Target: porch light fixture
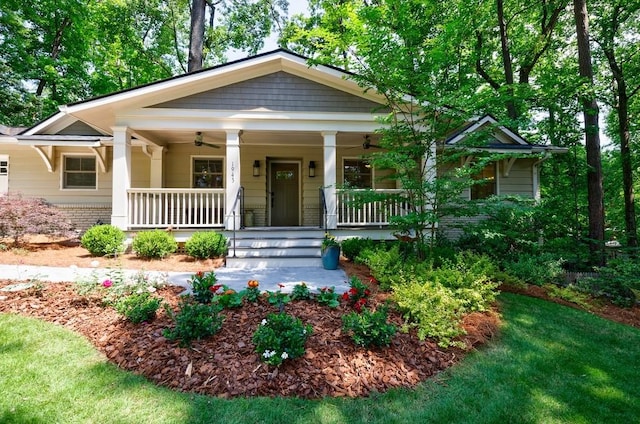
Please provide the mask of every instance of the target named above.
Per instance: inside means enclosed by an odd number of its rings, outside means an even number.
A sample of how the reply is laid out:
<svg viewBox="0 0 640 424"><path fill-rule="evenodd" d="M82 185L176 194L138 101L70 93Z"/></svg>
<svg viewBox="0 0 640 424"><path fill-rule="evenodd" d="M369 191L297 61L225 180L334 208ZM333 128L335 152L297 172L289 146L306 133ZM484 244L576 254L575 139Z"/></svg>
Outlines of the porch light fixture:
<svg viewBox="0 0 640 424"><path fill-rule="evenodd" d="M259 160L255 160L253 164L253 176L255 177L259 177L260 175L260 162Z"/></svg>
<svg viewBox="0 0 640 424"><path fill-rule="evenodd" d="M310 161L309 164L309 177L311 177L311 178L315 177L315 171L316 167L315 165L315 161Z"/></svg>

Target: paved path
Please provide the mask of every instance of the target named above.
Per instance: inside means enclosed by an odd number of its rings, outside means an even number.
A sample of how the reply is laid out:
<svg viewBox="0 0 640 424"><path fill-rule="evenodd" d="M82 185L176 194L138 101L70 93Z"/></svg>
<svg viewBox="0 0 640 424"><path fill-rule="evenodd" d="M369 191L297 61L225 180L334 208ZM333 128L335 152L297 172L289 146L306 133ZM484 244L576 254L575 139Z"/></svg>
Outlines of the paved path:
<svg viewBox="0 0 640 424"><path fill-rule="evenodd" d="M288 292L297 284L304 282L312 291L316 291L320 288L335 286L336 292L341 293L349 289L347 277L343 270L327 270L317 267L291 267L287 268L236 269L232 268L216 268L215 273L219 283L226 285L238 291L246 288L248 280L254 279L259 281L261 290L277 291L280 283L284 285L283 291ZM22 265L6 265L0 264L0 279L19 280L36 280L54 282L74 282L82 279L95 278L99 281L104 280L114 273L114 269L66 267L49 267ZM189 280L193 274L189 272L176 272L144 271L145 275L149 278L190 289ZM142 271L136 270L123 270L127 277L131 278Z"/></svg>

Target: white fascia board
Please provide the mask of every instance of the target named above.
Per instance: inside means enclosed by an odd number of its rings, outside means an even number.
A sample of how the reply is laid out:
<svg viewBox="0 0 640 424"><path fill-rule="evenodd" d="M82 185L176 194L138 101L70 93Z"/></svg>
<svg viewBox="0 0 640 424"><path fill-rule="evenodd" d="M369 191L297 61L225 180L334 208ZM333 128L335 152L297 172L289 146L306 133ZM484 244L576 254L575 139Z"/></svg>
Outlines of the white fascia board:
<svg viewBox="0 0 640 424"><path fill-rule="evenodd" d="M139 130L143 129L164 130L230 130L234 129L249 130L282 131L363 131L372 132L381 127L375 115L369 114L347 113L297 113L233 111L219 111L172 109L151 110L145 109L138 110L118 117L118 125L127 126Z"/></svg>
<svg viewBox="0 0 640 424"><path fill-rule="evenodd" d="M100 147L103 143L100 141L67 141L57 140L59 141L51 140L39 140L19 140L18 143L19 145L28 146L43 146L66 147Z"/></svg>
<svg viewBox="0 0 640 424"><path fill-rule="evenodd" d="M465 138L467 135L476 131L484 125L487 124L495 125L499 123L492 116L486 115L475 122L468 128L446 143L450 145L455 144ZM530 144L520 136L506 127L501 125L499 125L496 127L519 145L530 146Z"/></svg>

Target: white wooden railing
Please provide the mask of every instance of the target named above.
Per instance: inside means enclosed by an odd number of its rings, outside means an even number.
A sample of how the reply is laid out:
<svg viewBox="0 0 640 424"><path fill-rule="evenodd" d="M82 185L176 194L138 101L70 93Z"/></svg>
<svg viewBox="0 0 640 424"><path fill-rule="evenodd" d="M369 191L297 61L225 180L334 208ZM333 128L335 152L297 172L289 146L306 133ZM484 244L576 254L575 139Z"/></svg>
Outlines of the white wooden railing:
<svg viewBox="0 0 640 424"><path fill-rule="evenodd" d="M167 227L180 228L213 227L224 227L225 195L225 189L199 189L135 188L128 190L128 212L130 228L163 228Z"/></svg>
<svg viewBox="0 0 640 424"><path fill-rule="evenodd" d="M364 194L365 190L337 190L338 226L382 226L389 225L391 217L396 216L405 216L409 211L407 202L401 198L390 196L388 199L360 204L357 199ZM403 190L393 189L377 189L376 193L395 195L403 193Z"/></svg>

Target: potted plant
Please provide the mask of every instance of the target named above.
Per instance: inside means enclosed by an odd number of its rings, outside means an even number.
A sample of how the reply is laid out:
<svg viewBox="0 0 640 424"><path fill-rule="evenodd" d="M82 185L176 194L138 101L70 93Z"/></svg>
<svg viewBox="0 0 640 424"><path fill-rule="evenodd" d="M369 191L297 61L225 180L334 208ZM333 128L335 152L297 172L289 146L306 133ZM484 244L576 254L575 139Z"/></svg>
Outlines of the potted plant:
<svg viewBox="0 0 640 424"><path fill-rule="evenodd" d="M333 236L328 233L326 233L322 242L322 247L321 252L322 262L324 269L334 270L338 268L340 252L340 243L336 240L335 236Z"/></svg>

